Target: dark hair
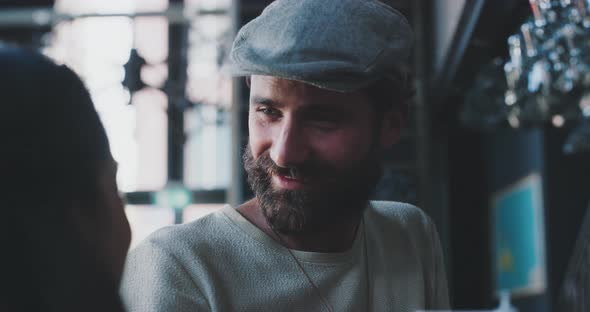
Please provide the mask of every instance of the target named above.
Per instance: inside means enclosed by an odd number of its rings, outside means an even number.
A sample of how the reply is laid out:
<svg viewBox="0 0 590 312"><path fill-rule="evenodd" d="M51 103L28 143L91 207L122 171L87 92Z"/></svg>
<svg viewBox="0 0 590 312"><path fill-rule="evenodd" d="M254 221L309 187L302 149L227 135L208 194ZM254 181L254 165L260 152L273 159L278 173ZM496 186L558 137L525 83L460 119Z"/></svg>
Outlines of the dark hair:
<svg viewBox="0 0 590 312"><path fill-rule="evenodd" d="M1 290L0 309L15 311L122 311L115 285L100 268L99 260L91 243L83 240L71 216L71 209L80 209L80 214L98 222L104 212L97 209L91 203L98 198L98 176L103 165L111 159L107 137L88 93L80 79L65 66L59 66L38 54L0 45L0 143L2 147L0 166L4 187L2 191L2 224L0 228L4 251L0 265L5 289Z"/></svg>

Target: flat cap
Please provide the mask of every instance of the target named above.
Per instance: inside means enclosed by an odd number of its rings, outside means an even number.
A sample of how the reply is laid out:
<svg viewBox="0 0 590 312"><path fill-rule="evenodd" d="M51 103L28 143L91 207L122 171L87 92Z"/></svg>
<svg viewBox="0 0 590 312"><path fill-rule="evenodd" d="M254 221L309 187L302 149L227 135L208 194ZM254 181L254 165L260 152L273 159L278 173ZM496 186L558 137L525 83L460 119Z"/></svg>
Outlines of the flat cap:
<svg viewBox="0 0 590 312"><path fill-rule="evenodd" d="M321 88L343 92L353 92L383 78L397 78L405 72L413 41L413 32L407 20L399 11L377 0L276 0L265 9L262 14L241 28L237 35L230 53L229 72L234 76L266 75L304 82Z"/></svg>

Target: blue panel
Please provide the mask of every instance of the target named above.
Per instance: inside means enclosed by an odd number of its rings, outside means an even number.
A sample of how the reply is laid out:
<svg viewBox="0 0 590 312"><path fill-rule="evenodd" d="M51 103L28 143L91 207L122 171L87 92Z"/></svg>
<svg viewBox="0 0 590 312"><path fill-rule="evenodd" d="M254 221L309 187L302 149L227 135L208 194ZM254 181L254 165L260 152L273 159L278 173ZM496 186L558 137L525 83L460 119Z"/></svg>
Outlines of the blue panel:
<svg viewBox="0 0 590 312"><path fill-rule="evenodd" d="M493 224L495 241L494 246L494 259L496 275L496 290L510 290L516 293L538 294L546 290L546 281L542 194L541 177L535 174L530 176L513 186L495 196L493 202Z"/></svg>

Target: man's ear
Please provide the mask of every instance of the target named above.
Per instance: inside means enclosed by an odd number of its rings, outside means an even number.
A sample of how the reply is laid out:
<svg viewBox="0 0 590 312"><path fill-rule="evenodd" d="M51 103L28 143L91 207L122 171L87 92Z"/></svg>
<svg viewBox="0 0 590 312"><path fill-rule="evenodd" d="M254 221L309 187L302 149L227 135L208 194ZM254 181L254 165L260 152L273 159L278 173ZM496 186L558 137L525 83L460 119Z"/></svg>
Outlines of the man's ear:
<svg viewBox="0 0 590 312"><path fill-rule="evenodd" d="M385 115L382 120L381 131L380 144L382 148L386 149L397 143L400 139L401 131L405 125L407 116L398 110L392 109L384 113Z"/></svg>

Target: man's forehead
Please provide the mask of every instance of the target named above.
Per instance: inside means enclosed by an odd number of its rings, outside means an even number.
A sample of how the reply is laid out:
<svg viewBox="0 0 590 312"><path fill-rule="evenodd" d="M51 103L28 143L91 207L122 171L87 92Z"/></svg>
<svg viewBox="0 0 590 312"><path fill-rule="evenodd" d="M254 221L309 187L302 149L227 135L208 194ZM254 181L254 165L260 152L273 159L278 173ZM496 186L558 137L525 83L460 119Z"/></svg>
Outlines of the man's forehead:
<svg viewBox="0 0 590 312"><path fill-rule="evenodd" d="M251 85L256 91L260 91L265 90L269 92L273 91L274 92L286 91L295 92L309 91L315 89L321 90L320 88L301 82L278 77L271 76L253 75L251 78Z"/></svg>
<svg viewBox="0 0 590 312"><path fill-rule="evenodd" d="M284 97L295 97L301 99L313 100L314 99L328 101L332 100L336 101L346 98L354 97L359 94L353 93L345 93L323 89L303 82L276 77L268 76L251 76L251 97L273 97L277 98Z"/></svg>
<svg viewBox="0 0 590 312"><path fill-rule="evenodd" d="M303 109L336 110L353 110L369 104L366 97L357 92L346 93L328 90L316 87L302 82L275 77L267 76L251 76L251 91L250 98L251 104L261 104L284 107L293 105Z"/></svg>

